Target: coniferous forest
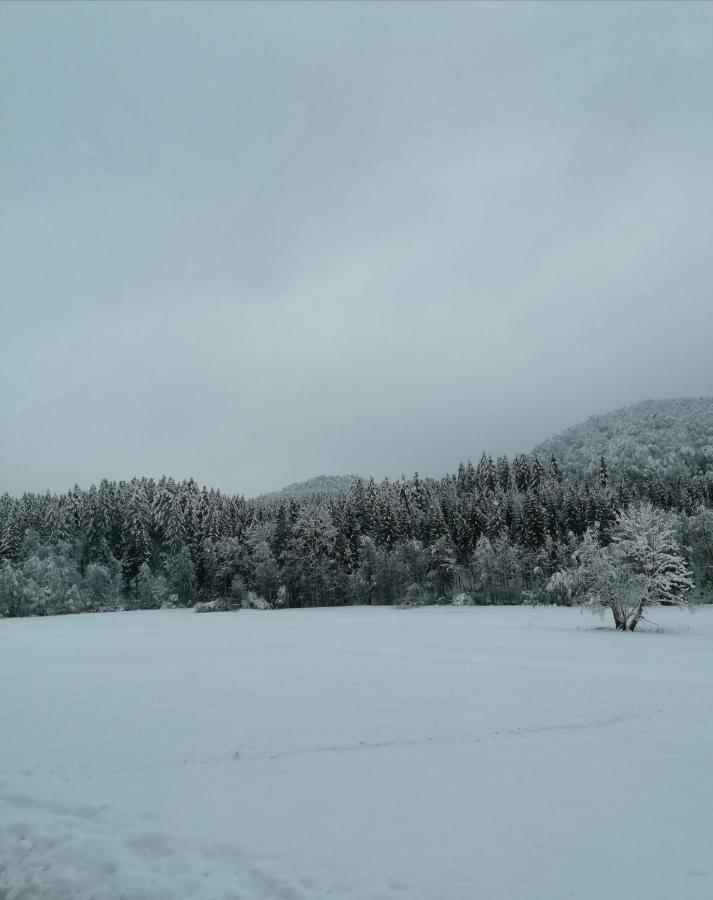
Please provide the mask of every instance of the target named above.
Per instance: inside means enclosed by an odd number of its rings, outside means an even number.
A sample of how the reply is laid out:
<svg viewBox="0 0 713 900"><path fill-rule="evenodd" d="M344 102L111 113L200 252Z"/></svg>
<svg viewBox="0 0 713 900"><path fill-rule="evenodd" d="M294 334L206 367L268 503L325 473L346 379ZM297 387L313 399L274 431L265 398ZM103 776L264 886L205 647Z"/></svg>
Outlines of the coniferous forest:
<svg viewBox="0 0 713 900"><path fill-rule="evenodd" d="M679 542L695 576L697 597L705 599L713 583L713 478L706 459L671 471L611 472L604 456L590 475L565 475L556 456L523 455L494 457L484 454L477 464L462 463L456 472L441 479L414 477L380 482L355 478L344 492L297 497L268 496L251 500L170 478L104 481L85 490L76 487L67 493L0 497L0 616L19 616L210 603L212 608L289 607L354 604L447 603L503 604L569 602L568 597L546 589L552 574L568 567L587 530L595 527L604 544L618 511L641 499L676 515Z"/></svg>

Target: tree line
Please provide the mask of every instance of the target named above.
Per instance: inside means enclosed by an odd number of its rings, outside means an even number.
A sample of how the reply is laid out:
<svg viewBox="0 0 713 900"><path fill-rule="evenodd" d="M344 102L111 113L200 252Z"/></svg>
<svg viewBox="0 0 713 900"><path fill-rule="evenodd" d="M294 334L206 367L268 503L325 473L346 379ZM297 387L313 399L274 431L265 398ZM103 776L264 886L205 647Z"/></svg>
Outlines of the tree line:
<svg viewBox="0 0 713 900"><path fill-rule="evenodd" d="M553 590L550 582L557 572L574 571L586 537L595 533L598 547L611 544L620 512L639 500L667 513L700 593L707 593L713 584L713 478L707 470L649 471L638 477L610 472L603 457L595 477L565 476L556 456L518 455L514 457L483 455L477 465L462 463L456 472L437 480L418 476L381 482L356 478L344 493L332 496L248 499L199 486L194 480L137 478L129 481L109 481L61 494L32 494L0 496L0 616L21 616L122 608L153 608L209 601L225 608L249 605L302 607L319 605L466 602L481 603L572 602L571 590Z"/></svg>

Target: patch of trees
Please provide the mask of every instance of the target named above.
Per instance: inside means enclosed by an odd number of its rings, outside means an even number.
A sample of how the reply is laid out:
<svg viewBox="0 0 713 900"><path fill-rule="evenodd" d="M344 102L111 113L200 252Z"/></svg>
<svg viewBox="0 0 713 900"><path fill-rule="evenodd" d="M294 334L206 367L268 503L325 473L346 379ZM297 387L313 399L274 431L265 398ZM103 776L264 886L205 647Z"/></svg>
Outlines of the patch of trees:
<svg viewBox="0 0 713 900"><path fill-rule="evenodd" d="M453 602L483 604L537 602L570 604L591 596L585 558L595 546L612 559L622 528L621 512L642 501L666 518L702 593L710 590L713 574L713 478L709 472L651 472L635 479L611 473L603 458L593 477L565 477L557 456L492 457L484 454L477 465L462 463L456 473L438 480L415 476L394 481L352 480L344 493L249 500L167 478L102 483L67 493L0 497L0 616L36 615L117 608L155 608L168 605L192 606L199 601L223 608L251 605L292 606Z"/></svg>

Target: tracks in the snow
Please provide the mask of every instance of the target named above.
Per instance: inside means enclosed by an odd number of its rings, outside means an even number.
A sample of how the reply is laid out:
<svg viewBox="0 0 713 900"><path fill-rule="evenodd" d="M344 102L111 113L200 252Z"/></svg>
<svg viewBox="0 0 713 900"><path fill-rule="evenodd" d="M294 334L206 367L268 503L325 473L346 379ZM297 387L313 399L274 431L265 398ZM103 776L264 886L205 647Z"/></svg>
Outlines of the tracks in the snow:
<svg viewBox="0 0 713 900"><path fill-rule="evenodd" d="M628 714L590 720L582 719L566 722L519 726L500 729L480 734L472 732L459 734L410 737L395 737L369 741L337 742L294 747L281 750L250 751L237 748L221 754L184 758L172 761L154 761L143 764L115 768L102 766L60 767L53 769L53 773L70 780L75 776L92 778L95 773L122 775L156 770L177 769L189 766L227 765L284 760L322 754L349 754L383 750L393 748L408 748L432 745L480 745L499 740L529 737L557 732L574 734L612 727L629 721L653 718L651 714Z"/></svg>

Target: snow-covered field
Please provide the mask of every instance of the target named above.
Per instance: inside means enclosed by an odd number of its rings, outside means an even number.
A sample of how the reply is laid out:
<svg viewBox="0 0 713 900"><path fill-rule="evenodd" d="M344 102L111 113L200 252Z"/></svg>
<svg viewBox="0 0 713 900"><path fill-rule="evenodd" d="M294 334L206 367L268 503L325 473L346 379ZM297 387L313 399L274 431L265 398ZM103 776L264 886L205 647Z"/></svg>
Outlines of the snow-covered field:
<svg viewBox="0 0 713 900"><path fill-rule="evenodd" d="M713 610L653 612L663 632L614 633L609 622L575 610L515 608L342 609L200 615L181 610L0 621L0 899L138 899L323 898L438 900L600 898L663 900L713 897Z"/></svg>

